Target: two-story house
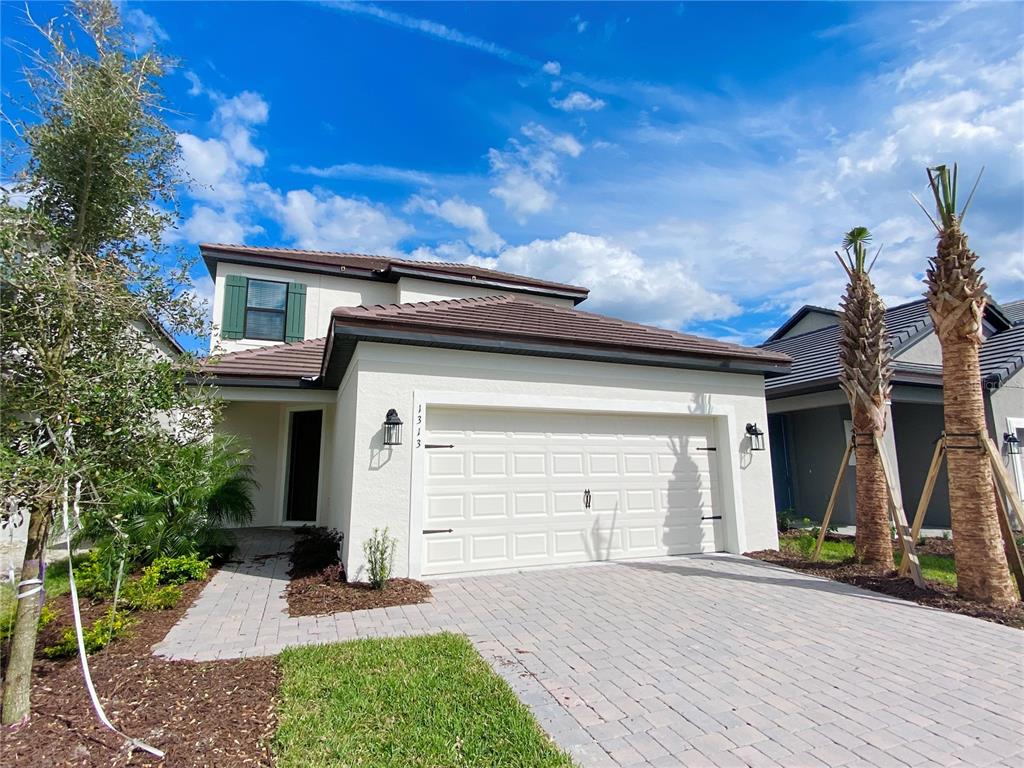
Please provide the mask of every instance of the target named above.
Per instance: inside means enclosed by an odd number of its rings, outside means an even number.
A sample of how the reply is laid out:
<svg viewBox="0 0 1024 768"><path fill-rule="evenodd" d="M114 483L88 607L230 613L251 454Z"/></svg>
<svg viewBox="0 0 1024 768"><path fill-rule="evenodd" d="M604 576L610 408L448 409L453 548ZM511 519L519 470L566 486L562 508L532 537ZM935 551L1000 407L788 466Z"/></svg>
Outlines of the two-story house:
<svg viewBox="0 0 1024 768"><path fill-rule="evenodd" d="M789 357L577 310L588 289L472 266L363 255L205 244L200 249L215 283L213 354L205 369L227 402L223 427L249 442L259 483L254 525L320 524L344 531L346 566L356 576L362 564L361 542L384 525L399 540L395 572L413 576L713 551L740 552L777 545L769 453L763 452L766 427L765 378L787 371Z"/></svg>

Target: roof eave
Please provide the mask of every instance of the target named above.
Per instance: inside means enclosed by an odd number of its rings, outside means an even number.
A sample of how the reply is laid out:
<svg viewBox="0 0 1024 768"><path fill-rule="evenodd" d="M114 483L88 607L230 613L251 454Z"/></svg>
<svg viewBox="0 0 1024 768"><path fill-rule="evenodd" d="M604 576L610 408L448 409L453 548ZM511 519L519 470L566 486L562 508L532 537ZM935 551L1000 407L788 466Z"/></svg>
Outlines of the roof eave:
<svg viewBox="0 0 1024 768"><path fill-rule="evenodd" d="M217 263L222 262L250 266L275 268L303 273L320 274L395 283L404 276L444 283L490 287L533 295L572 300L575 306L588 298L589 290L584 288L573 289L568 286L555 288L484 277L475 277L431 270L401 264L378 270L343 265L333 266L319 262L305 261L299 258L283 258L272 255L223 249L212 245L200 245L201 255L212 278L216 279Z"/></svg>
<svg viewBox="0 0 1024 768"><path fill-rule="evenodd" d="M392 328L370 327L335 318L332 338L344 337L349 343L341 346L328 342L322 373L325 386L336 387L344 375L355 344L362 341L413 346L434 347L503 354L582 360L586 361L737 373L767 376L789 373L789 363L738 358L719 358L673 353L664 353L609 349L573 344L562 344L505 339L448 333L413 331ZM335 349L342 349L342 354L334 354Z"/></svg>

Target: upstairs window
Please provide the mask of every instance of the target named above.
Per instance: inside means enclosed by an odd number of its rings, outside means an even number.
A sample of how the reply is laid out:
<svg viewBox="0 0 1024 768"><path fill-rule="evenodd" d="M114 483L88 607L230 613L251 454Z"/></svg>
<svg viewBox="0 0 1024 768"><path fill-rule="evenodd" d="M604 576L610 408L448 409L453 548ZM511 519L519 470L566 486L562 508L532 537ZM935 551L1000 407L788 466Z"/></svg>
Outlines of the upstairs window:
<svg viewBox="0 0 1024 768"><path fill-rule="evenodd" d="M252 339L279 341L285 341L286 314L288 299L288 284L283 282L250 279L247 286L245 316L244 337Z"/></svg>

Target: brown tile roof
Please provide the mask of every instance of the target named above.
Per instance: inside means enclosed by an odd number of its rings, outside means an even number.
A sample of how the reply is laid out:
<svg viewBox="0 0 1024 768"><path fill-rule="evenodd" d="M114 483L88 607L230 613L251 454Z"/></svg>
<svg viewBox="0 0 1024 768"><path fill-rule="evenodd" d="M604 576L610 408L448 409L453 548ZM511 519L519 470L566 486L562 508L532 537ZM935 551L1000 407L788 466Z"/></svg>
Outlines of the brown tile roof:
<svg viewBox="0 0 1024 768"><path fill-rule="evenodd" d="M788 355L760 348L750 348L679 332L657 328L550 304L514 295L399 304L335 308L334 320L347 326L358 326L472 337L632 352L703 357L721 360L740 360L772 365L787 365L790 361Z"/></svg>
<svg viewBox="0 0 1024 768"><path fill-rule="evenodd" d="M216 377L250 377L262 379L296 379L307 376L317 376L320 372L326 338L322 338L279 344L228 353L208 358L201 366L202 373Z"/></svg>
<svg viewBox="0 0 1024 768"><path fill-rule="evenodd" d="M469 264L433 261L423 261L365 254L280 248L269 248L230 244L212 244L206 243L199 246L204 258L216 260L230 255L280 260L302 264L325 267L358 269L378 273L381 279L389 279L393 282L403 273L411 271L429 273L441 277L458 278L462 280L483 280L505 283L545 291L578 294L578 300L585 298L589 290L583 287L513 274Z"/></svg>

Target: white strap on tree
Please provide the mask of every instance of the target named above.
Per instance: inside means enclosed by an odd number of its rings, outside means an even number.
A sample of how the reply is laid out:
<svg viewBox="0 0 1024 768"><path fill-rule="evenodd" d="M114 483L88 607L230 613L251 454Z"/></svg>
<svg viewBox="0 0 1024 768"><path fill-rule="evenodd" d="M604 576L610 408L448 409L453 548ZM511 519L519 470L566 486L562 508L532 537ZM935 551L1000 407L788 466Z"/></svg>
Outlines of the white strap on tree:
<svg viewBox="0 0 1024 768"><path fill-rule="evenodd" d="M84 680L96 715L103 725L123 738L134 747L149 753L160 759L166 756L164 752L146 743L128 736L113 725L108 718L101 704L93 683L86 653L80 609L74 577L72 559L71 530L69 523L69 501L66 483L62 508L68 558L68 570L72 608L75 622L75 631ZM81 479L75 486L74 511L77 520L81 491Z"/></svg>

